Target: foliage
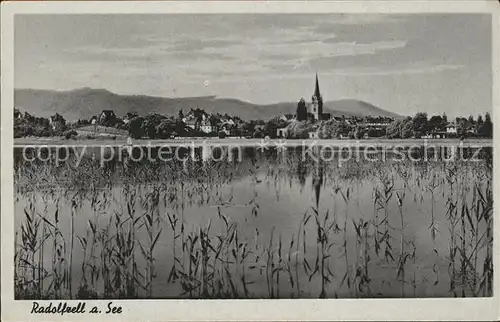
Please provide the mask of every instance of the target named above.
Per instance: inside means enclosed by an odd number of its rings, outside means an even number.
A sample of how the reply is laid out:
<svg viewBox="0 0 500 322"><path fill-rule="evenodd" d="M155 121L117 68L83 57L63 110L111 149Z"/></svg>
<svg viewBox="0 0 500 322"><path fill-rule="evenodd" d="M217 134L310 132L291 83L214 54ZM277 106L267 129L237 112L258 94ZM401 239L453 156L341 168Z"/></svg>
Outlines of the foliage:
<svg viewBox="0 0 500 322"><path fill-rule="evenodd" d="M407 117L402 123L401 128L401 136L403 139L410 138L412 137L413 133L412 131L413 127L413 120L411 117Z"/></svg>
<svg viewBox="0 0 500 322"><path fill-rule="evenodd" d="M66 139L70 139L76 137L78 135L76 131L74 130L68 130L63 133L65 134L63 134Z"/></svg>
<svg viewBox="0 0 500 322"><path fill-rule="evenodd" d="M54 124L54 128L50 125L50 121L46 118L32 116L26 112L23 117L14 117L14 137L16 138L30 136L42 137L57 136L62 135L66 127L65 119L60 115L56 114L57 120ZM20 115L18 110L14 110L14 116L18 116Z"/></svg>
<svg viewBox="0 0 500 322"><path fill-rule="evenodd" d="M367 130L368 136L373 138L385 136L386 134L386 129L382 127L383 128L370 128Z"/></svg>
<svg viewBox="0 0 500 322"><path fill-rule="evenodd" d="M276 117L272 119L265 123L264 130L265 136L269 136L271 138L276 138L277 134L277 130L280 128L283 128L287 126L287 121L284 120L278 117Z"/></svg>
<svg viewBox="0 0 500 322"><path fill-rule="evenodd" d="M390 117L378 116L367 116L362 120L366 123L390 123L394 120Z"/></svg>
<svg viewBox="0 0 500 322"><path fill-rule="evenodd" d="M309 137L309 133L313 128L311 123L306 122L292 121L288 126L287 128L288 132L288 138L293 139L306 139Z"/></svg>
<svg viewBox="0 0 500 322"><path fill-rule="evenodd" d="M161 139L169 138L176 135L183 136L191 136L199 134L187 127L185 125L182 121L173 119L159 114L150 114L150 115L134 118L129 123L128 129L130 137L138 139L140 138Z"/></svg>
<svg viewBox="0 0 500 322"><path fill-rule="evenodd" d="M299 121L306 121L307 119L307 109L305 100L302 97L299 102L298 102L296 114L298 122Z"/></svg>
<svg viewBox="0 0 500 322"><path fill-rule="evenodd" d="M340 138L341 135L348 135L351 129L346 123L337 121L333 119L327 121L321 122L319 126L318 135L320 139L333 139Z"/></svg>
<svg viewBox="0 0 500 322"><path fill-rule="evenodd" d="M413 118L413 132L416 138L420 138L420 137L425 135L427 132L429 128L428 124L427 113L419 112Z"/></svg>
<svg viewBox="0 0 500 322"><path fill-rule="evenodd" d="M483 122L481 117L481 124L480 122L479 124L480 120L478 116L478 134L483 137L492 138L493 136L493 125L491 119L490 113L486 113L485 116L484 122Z"/></svg>
<svg viewBox="0 0 500 322"><path fill-rule="evenodd" d="M396 120L390 124L387 128L387 132L386 135L391 139L395 138L404 139L411 138L413 134L413 120L410 116L406 118L401 120Z"/></svg>
<svg viewBox="0 0 500 322"><path fill-rule="evenodd" d="M390 139L397 139L401 138L401 128L403 121L401 120L396 120L393 122L387 127L386 134Z"/></svg>
<svg viewBox="0 0 500 322"><path fill-rule="evenodd" d="M435 115L431 117L428 122L427 128L431 130L444 131L446 130L447 122L442 116L438 115Z"/></svg>
<svg viewBox="0 0 500 322"><path fill-rule="evenodd" d="M266 136L265 127L264 125L257 125L254 130L252 137L255 138L264 138Z"/></svg>
<svg viewBox="0 0 500 322"><path fill-rule="evenodd" d="M354 131L354 139L356 139L358 140L363 138L366 131L365 129L357 125Z"/></svg>
<svg viewBox="0 0 500 322"><path fill-rule="evenodd" d="M298 103L295 123L290 120L293 115L277 116L267 121L259 120L250 120L244 121L237 117L232 117L218 113L210 114L199 108L190 110L186 116L180 108L177 116L167 116L156 114L140 116L135 112L128 112L125 117L130 121L126 123L120 119L111 117L114 127L127 131L131 137L136 138L164 139L174 136L188 137L197 136L207 136L199 126L203 120L220 129L225 128L231 136L243 136L260 138L268 136L272 138L276 137L278 129L289 126L290 122L294 124L289 129L289 138L307 138L315 122L312 114L307 112L305 100L301 99ZM355 117L337 117L327 121L319 121L319 138L339 138L341 135L359 139L363 138L366 133L371 137L377 137L386 136L391 139L398 139L419 138L427 134L437 131L444 132L449 124L447 115L434 115L428 119L427 113L418 113L413 117L408 116L404 119L394 119L390 117L377 116ZM80 120L67 124L63 117L57 114L52 118L52 124L45 118L32 116L27 113L21 113L18 109L14 109L14 137L33 136L50 136L65 135L65 130L82 128L90 124L90 120ZM475 136L491 138L493 134L493 126L490 114L486 113L484 117L480 114L475 121L473 116L466 117L456 117L455 122L458 136ZM191 122L196 119L198 123L194 130L185 125L184 118ZM218 131L207 135L218 136Z"/></svg>

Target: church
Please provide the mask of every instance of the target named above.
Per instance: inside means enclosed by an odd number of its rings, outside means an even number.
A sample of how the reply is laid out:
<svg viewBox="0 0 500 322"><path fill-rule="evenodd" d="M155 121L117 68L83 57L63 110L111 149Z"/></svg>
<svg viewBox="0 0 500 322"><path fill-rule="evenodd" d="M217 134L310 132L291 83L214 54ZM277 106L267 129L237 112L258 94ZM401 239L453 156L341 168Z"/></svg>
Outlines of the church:
<svg viewBox="0 0 500 322"><path fill-rule="evenodd" d="M316 73L316 80L314 93L312 97L311 102L306 104L305 99L301 98L297 106L296 120L300 121L304 121L309 120L315 122L325 120L329 120L331 117L330 113L323 113L323 99L320 92L318 76Z"/></svg>
<svg viewBox="0 0 500 322"><path fill-rule="evenodd" d="M315 121L328 120L331 118L331 117L330 113L323 113L323 100L320 92L318 76L316 72L316 80L314 93L312 97L311 103L309 105L308 112L313 114L314 119Z"/></svg>

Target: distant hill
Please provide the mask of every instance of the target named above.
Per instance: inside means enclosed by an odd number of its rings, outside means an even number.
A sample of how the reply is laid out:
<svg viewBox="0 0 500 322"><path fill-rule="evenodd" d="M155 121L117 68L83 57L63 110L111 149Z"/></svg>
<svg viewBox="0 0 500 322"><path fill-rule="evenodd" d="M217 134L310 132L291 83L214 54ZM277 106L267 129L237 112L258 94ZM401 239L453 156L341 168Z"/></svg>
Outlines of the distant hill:
<svg viewBox="0 0 500 322"><path fill-rule="evenodd" d="M176 115L181 108L186 113L192 108L201 108L210 113L218 113L238 116L245 120L256 119L266 120L287 113L295 114L297 102L287 102L265 105L259 105L231 98L218 98L214 96L175 98L169 98L140 95L119 95L103 89L83 88L69 91L59 91L28 89L16 89L14 96L15 107L22 111L26 111L37 116L47 117L57 112L68 120L87 119L106 109L114 110L117 117L122 117L128 112L135 111L140 114L156 113L168 115ZM343 115L350 116L391 116L398 117L397 114L387 111L365 102L357 100L341 100L324 102L324 112L330 112L334 117Z"/></svg>
<svg viewBox="0 0 500 322"><path fill-rule="evenodd" d="M390 117L401 118L401 115L388 111L363 101L351 99L343 99L345 100L329 101L325 102L324 105L325 112L330 112L334 116L348 115L364 117L365 116L383 116Z"/></svg>

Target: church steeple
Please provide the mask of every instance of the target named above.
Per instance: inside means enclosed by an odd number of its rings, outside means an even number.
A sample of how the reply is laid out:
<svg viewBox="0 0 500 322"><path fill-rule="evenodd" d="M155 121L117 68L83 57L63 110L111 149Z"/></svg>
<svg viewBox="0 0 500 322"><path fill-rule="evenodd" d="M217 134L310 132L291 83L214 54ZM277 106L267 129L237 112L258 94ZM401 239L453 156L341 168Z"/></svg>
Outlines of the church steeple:
<svg viewBox="0 0 500 322"><path fill-rule="evenodd" d="M314 95L317 99L320 99L321 96L319 86L319 82L317 72L316 75L316 79Z"/></svg>
<svg viewBox="0 0 500 322"><path fill-rule="evenodd" d="M311 106L312 104L312 113L314 117L315 120L318 121L323 119L323 103L320 91L319 86L318 74L316 72L316 78L314 94L313 93L312 101Z"/></svg>

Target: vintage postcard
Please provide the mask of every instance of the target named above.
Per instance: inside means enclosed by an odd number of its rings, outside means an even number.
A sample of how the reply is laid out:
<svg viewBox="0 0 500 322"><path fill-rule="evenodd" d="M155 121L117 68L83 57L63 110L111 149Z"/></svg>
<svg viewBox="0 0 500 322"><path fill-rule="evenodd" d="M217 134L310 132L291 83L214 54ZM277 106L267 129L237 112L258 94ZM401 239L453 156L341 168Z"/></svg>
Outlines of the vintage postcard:
<svg viewBox="0 0 500 322"><path fill-rule="evenodd" d="M499 320L498 235L498 162L494 125L499 122L499 3L495 1L247 1L84 2L2 2L1 209L1 321L102 321L351 320L475 320L490 321Z"/></svg>

